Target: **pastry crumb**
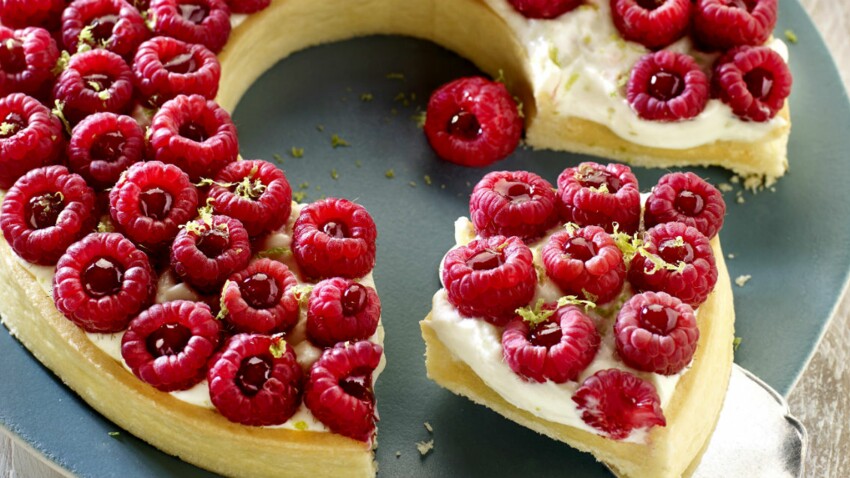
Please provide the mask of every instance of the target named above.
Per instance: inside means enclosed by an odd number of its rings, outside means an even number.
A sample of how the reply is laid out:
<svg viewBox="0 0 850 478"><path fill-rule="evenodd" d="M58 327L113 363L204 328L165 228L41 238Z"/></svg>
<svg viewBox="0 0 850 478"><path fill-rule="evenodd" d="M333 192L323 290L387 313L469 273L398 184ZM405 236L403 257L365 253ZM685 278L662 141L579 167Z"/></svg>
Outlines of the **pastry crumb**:
<svg viewBox="0 0 850 478"><path fill-rule="evenodd" d="M434 440L418 442L415 444L421 456L425 456L433 450L434 446Z"/></svg>
<svg viewBox="0 0 850 478"><path fill-rule="evenodd" d="M424 425L425 429L430 433L433 433L433 428L430 423L426 421L423 425Z"/></svg>
<svg viewBox="0 0 850 478"><path fill-rule="evenodd" d="M428 175L424 175L424 181L426 185L430 185L432 184L432 180L430 176Z"/></svg>
<svg viewBox="0 0 850 478"><path fill-rule="evenodd" d="M744 287L746 283L752 279L752 275L746 274L748 275L742 275L738 276L735 280L735 283L740 287Z"/></svg>
<svg viewBox="0 0 850 478"><path fill-rule="evenodd" d="M734 253L729 253L728 255L727 253L727 258L731 260L736 258L734 257L736 257Z"/></svg>
<svg viewBox="0 0 850 478"><path fill-rule="evenodd" d="M717 185L718 190L725 193L726 192L730 192L734 190L734 188L731 184L727 183L721 183Z"/></svg>
<svg viewBox="0 0 850 478"><path fill-rule="evenodd" d="M731 183L736 184L740 183L740 178L738 175L734 175L730 180Z"/></svg>
<svg viewBox="0 0 850 478"><path fill-rule="evenodd" d="M400 451L396 451L395 454L396 458L400 458L401 454L401 452Z"/></svg>
<svg viewBox="0 0 850 478"><path fill-rule="evenodd" d="M116 438L120 436L120 432L118 431L110 431L112 432L108 432L108 436L113 437L111 438Z"/></svg>
<svg viewBox="0 0 850 478"><path fill-rule="evenodd" d="M409 181L408 184L409 186L414 188L417 187L417 183L414 181Z"/></svg>

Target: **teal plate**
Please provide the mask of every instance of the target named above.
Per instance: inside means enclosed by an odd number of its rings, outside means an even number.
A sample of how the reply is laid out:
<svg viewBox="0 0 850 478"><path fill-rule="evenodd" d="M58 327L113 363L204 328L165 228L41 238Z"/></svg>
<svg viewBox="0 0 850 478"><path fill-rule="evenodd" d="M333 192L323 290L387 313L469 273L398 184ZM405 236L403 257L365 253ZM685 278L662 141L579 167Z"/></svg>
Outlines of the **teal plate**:
<svg viewBox="0 0 850 478"><path fill-rule="evenodd" d="M307 181L308 200L330 195L355 199L370 210L380 230L375 278L382 299L388 367L376 385L381 419L378 457L381 476L554 476L593 477L610 476L592 457L538 435L437 386L426 378L418 323L430 310L431 296L439 286L437 267L442 256L453 244L453 219L466 214L470 189L485 172L497 169L529 169L554 182L561 169L591 158L573 154L519 150L508 159L488 169L464 169L436 159L413 118L436 87L453 78L478 73L472 63L430 43L406 38L370 37L308 49L281 62L257 81L240 103L234 115L240 134L241 151L246 158L279 158L294 188ZM792 28L800 42L789 46L795 82L791 105L794 122L789 149L791 170L772 191L744 195L745 204L737 204L735 191L726 194L729 211L722 234L724 250L736 257L728 262L731 276L753 275L745 287L735 287L736 334L743 339L735 360L785 394L804 366L829 320L850 269L850 207L843 192L850 181L850 164L845 160L850 147L850 106L837 71L814 26L796 0L781 0L779 32ZM65 468L85 477L210 476L206 472L162 453L124 432L114 439L107 434L117 427L91 409L6 333L0 334L0 423ZM643 190L648 190L665 171L635 169ZM715 183L729 182L732 174L717 168L697 171ZM416 450L415 442L434 438L435 450L423 459ZM350 147L331 147L333 133L350 143ZM292 147L304 148L304 157L295 158L289 153ZM404 80L387 78L388 73L404 73ZM435 428L432 436L422 426L427 420ZM361 93L371 93L373 101L361 101ZM394 169L394 179L384 177L387 169Z"/></svg>

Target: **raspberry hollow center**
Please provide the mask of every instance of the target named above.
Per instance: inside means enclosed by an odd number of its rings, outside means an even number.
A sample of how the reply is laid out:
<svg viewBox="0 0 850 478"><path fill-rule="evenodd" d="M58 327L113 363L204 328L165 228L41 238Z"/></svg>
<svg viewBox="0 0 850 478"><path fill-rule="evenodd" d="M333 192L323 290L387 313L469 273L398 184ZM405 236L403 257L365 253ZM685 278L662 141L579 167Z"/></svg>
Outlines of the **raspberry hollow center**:
<svg viewBox="0 0 850 478"><path fill-rule="evenodd" d="M27 69L26 57L22 42L15 38L10 38L0 43L0 69L7 73L12 74L19 73Z"/></svg>
<svg viewBox="0 0 850 478"><path fill-rule="evenodd" d="M688 216L697 216L703 211L705 203L704 199L699 195L691 191L685 190L678 194L674 202L675 208L681 213Z"/></svg>
<svg viewBox="0 0 850 478"><path fill-rule="evenodd" d="M466 261L467 266L476 271L496 269L504 263L504 259L502 254L489 250L485 250L475 255Z"/></svg>
<svg viewBox="0 0 850 478"><path fill-rule="evenodd" d="M567 241L564 247L564 252L573 258L580 261L585 262L596 256L597 252L596 246L590 241L582 237L573 237Z"/></svg>
<svg viewBox="0 0 850 478"><path fill-rule="evenodd" d="M675 329L680 316L679 312L672 308L659 304L650 304L641 308L639 319L642 328L654 334L666 336Z"/></svg>
<svg viewBox="0 0 850 478"><path fill-rule="evenodd" d="M242 297L248 305L255 309L267 309L272 307L280 301L282 295L282 291L277 281L273 278L264 273L256 273L242 280L239 286Z"/></svg>
<svg viewBox="0 0 850 478"><path fill-rule="evenodd" d="M534 188L526 183L501 179L493 187L494 191L512 202L516 204L533 200Z"/></svg>
<svg viewBox="0 0 850 478"><path fill-rule="evenodd" d="M208 137L206 129L201 125L195 122L191 121L180 126L179 135L183 137L199 143L205 142Z"/></svg>
<svg viewBox="0 0 850 478"><path fill-rule="evenodd" d="M254 356L243 359L241 363L240 367L235 378L235 382L245 395L250 397L256 395L262 388L271 375L272 368L272 364L269 358L258 356Z"/></svg>
<svg viewBox="0 0 850 478"><path fill-rule="evenodd" d="M367 292L365 287L359 284L354 283L345 290L342 295L341 302L344 316L353 316L360 312L365 308L367 300Z"/></svg>
<svg viewBox="0 0 850 478"><path fill-rule="evenodd" d="M451 135L470 141L477 139L482 132L481 126L476 116L472 113L461 110L453 116L448 123L446 131Z"/></svg>
<svg viewBox="0 0 850 478"><path fill-rule="evenodd" d="M737 8L742 9L746 11L751 12L758 2L758 0L725 0L726 7Z"/></svg>
<svg viewBox="0 0 850 478"><path fill-rule="evenodd" d="M182 18L190 23L199 24L209 15L209 9L204 5L189 3L181 3L179 7Z"/></svg>
<svg viewBox="0 0 850 478"><path fill-rule="evenodd" d="M618 177L607 171L590 168L582 168L578 173L576 178L583 187L594 188L600 189L604 185L610 193L616 192L620 189L621 183Z"/></svg>
<svg viewBox="0 0 850 478"><path fill-rule="evenodd" d="M97 43L101 43L105 42L111 38L113 34L113 30L116 24L119 20L119 16L116 14L108 14L96 18L90 21L89 25L92 27L92 35Z"/></svg>
<svg viewBox="0 0 850 478"><path fill-rule="evenodd" d="M191 330L182 324L173 323L162 325L148 336L146 340L146 347L149 353L154 357L167 356L179 354L185 348L192 336Z"/></svg>
<svg viewBox="0 0 850 478"><path fill-rule="evenodd" d="M197 248L205 255L210 258L215 258L222 254L230 246L230 240L227 232L218 228L213 228L201 234L196 243Z"/></svg>
<svg viewBox="0 0 850 478"><path fill-rule="evenodd" d="M372 390L371 375L369 371L359 371L355 370L352 374L347 377L340 379L339 385L345 393L361 401L370 402L374 400L374 395Z"/></svg>
<svg viewBox="0 0 850 478"><path fill-rule="evenodd" d="M124 136L116 130L107 134L99 135L93 144L90 151L92 159L101 161L112 162L120 158L122 153L122 149L125 142Z"/></svg>
<svg viewBox="0 0 850 478"><path fill-rule="evenodd" d="M529 342L536 346L541 346L548 349L558 344L562 338L562 332L560 327L557 323L551 322L547 322L533 329L529 337Z"/></svg>
<svg viewBox="0 0 850 478"><path fill-rule="evenodd" d="M191 53L187 52L176 55L166 62L163 63L163 67L171 73L180 74L188 74L197 71L197 64L194 57Z"/></svg>
<svg viewBox="0 0 850 478"><path fill-rule="evenodd" d="M748 90L755 99L763 99L769 96L773 86L774 78L772 73L762 68L757 68L744 75L744 79Z"/></svg>
<svg viewBox="0 0 850 478"><path fill-rule="evenodd" d="M670 264L676 264L680 262L683 262L687 264L692 262L694 258L694 254L693 247L687 243L678 244L673 240L669 240L662 244L659 250L659 254L664 261Z"/></svg>
<svg viewBox="0 0 850 478"><path fill-rule="evenodd" d="M663 5L667 0L637 0L637 4L641 7L647 10L651 11Z"/></svg>
<svg viewBox="0 0 850 478"><path fill-rule="evenodd" d="M647 90L650 95L655 98L662 101L668 101L682 94L685 88L685 83L680 75L661 70L655 73L650 78L649 85Z"/></svg>
<svg viewBox="0 0 850 478"><path fill-rule="evenodd" d="M35 229L42 229L55 226L59 215L64 208L64 203L63 196L59 193L49 193L31 198L27 206L26 216L29 220L29 224Z"/></svg>
<svg viewBox="0 0 850 478"><path fill-rule="evenodd" d="M101 257L93 262L83 271L82 278L82 283L86 291L91 297L98 298L118 293L122 288L124 268L116 262L109 258L105 258Z"/></svg>
<svg viewBox="0 0 850 478"><path fill-rule="evenodd" d="M323 232L332 238L343 239L348 237L349 233L348 229L344 223L333 221L331 221L323 225L322 230Z"/></svg>
<svg viewBox="0 0 850 478"><path fill-rule="evenodd" d="M0 126L0 139L4 139L13 136L22 130L26 128L27 124L26 120L20 115L18 113L12 112L7 115Z"/></svg>
<svg viewBox="0 0 850 478"><path fill-rule="evenodd" d="M172 207L173 199L172 195L168 192L158 187L141 192L139 199L139 203L142 214L157 221L162 221L167 217Z"/></svg>

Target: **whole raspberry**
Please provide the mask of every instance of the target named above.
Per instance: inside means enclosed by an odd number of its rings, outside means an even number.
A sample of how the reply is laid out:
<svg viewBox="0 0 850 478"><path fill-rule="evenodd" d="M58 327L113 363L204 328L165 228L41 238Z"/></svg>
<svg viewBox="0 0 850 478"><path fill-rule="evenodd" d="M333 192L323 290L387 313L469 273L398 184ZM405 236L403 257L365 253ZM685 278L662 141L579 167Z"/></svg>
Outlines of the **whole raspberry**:
<svg viewBox="0 0 850 478"><path fill-rule="evenodd" d="M198 192L190 182L187 175L175 166L155 161L132 165L109 193L109 212L116 226L133 241L150 251L158 252L168 247L177 235L180 227L196 216L198 204Z"/></svg>
<svg viewBox="0 0 850 478"><path fill-rule="evenodd" d="M626 364L638 370L666 375L672 375L680 372L690 363L696 350L699 334L693 309L678 299L663 292L658 293L646 292L634 296L624 304L617 316L614 329L617 351Z"/></svg>
<svg viewBox="0 0 850 478"><path fill-rule="evenodd" d="M220 64L215 54L202 45L186 43L169 37L156 37L141 44L136 53L132 67L138 92L151 106L159 106L178 95L200 95L208 99L214 99L217 93L221 71Z"/></svg>
<svg viewBox="0 0 850 478"><path fill-rule="evenodd" d="M6 189L12 186L17 179L33 169L58 162L65 146L62 123L50 110L34 98L18 93L13 93L0 99L0 189Z"/></svg>
<svg viewBox="0 0 850 478"><path fill-rule="evenodd" d="M208 359L213 355L220 341L221 327L206 304L182 300L178 300L160 304L156 304L144 311L132 320L122 338L121 353L126 364L139 379L162 391L167 392L188 389L206 377Z"/></svg>
<svg viewBox="0 0 850 478"><path fill-rule="evenodd" d="M449 251L444 258L441 279L447 291L449 302L457 308L463 316L478 317L496 325L503 325L514 317L516 309L528 305L534 294L537 281L537 274L532 261L532 252L518 237L494 236L475 240L465 246L461 246Z"/></svg>
<svg viewBox="0 0 850 478"><path fill-rule="evenodd" d="M346 199L328 198L308 205L302 209L293 229L293 254L303 275L313 279L332 277L358 278L366 275L374 268L375 262L377 230L373 219L365 208Z"/></svg>
<svg viewBox="0 0 850 478"><path fill-rule="evenodd" d="M128 239L117 233L92 233L70 246L65 254L58 261L53 282L53 296L57 309L73 322L88 332L113 333L125 329L130 319L148 306L154 297L156 286L156 280L146 255L135 247Z"/></svg>
<svg viewBox="0 0 850 478"><path fill-rule="evenodd" d="M670 173L662 177L648 198L645 204L644 221L647 228L663 223L672 222L681 222L696 228L704 235L710 239L717 235L723 224L726 206L721 193L713 186L692 172L680 173Z"/></svg>
<svg viewBox="0 0 850 478"><path fill-rule="evenodd" d="M215 180L210 189L208 195L216 212L238 219L244 225L250 236L254 237L267 232L278 229L288 221L291 212L292 192L290 185L284 173L273 164L263 160L245 160L231 163L224 168L215 176Z"/></svg>
<svg viewBox="0 0 850 478"><path fill-rule="evenodd" d="M621 291L625 280L626 271L623 254L609 234L598 226L588 226L580 229L560 232L550 237L542 251L542 260L548 277L567 295L573 295L600 304L605 304L617 297Z"/></svg>
<svg viewBox="0 0 850 478"><path fill-rule="evenodd" d="M64 166L51 166L33 170L19 179L7 193L0 214L0 227L7 242L19 256L28 262L45 265L53 265L71 244L80 239L92 229L95 223L94 208L95 196L82 177L69 173Z"/></svg>
<svg viewBox="0 0 850 478"><path fill-rule="evenodd" d="M375 423L378 419L375 409L375 400L372 374L379 364L383 353L381 346L364 341L351 344L343 343L325 350L317 361L311 367L304 394L304 403L317 419L330 428L333 432L362 441L369 441L375 431Z"/></svg>
<svg viewBox="0 0 850 478"><path fill-rule="evenodd" d="M693 35L696 42L704 48L718 50L725 50L742 45L761 45L765 43L771 34L776 23L778 4L777 0L696 0L693 16Z"/></svg>
<svg viewBox="0 0 850 478"><path fill-rule="evenodd" d="M185 42L202 44L216 53L220 52L226 43L231 31L230 16L230 11L224 0L152 0L150 4L150 12L155 21L154 33L158 35L171 37Z"/></svg>
<svg viewBox="0 0 850 478"><path fill-rule="evenodd" d="M141 43L149 37L150 33L143 18L137 9L123 0L74 0L64 11L62 17L62 39L66 49L71 53L94 48L104 48L126 58L130 58Z"/></svg>
<svg viewBox="0 0 850 478"><path fill-rule="evenodd" d="M255 13L267 8L270 4L272 0L227 0L227 3L232 13L241 13L246 14Z"/></svg>
<svg viewBox="0 0 850 478"><path fill-rule="evenodd" d="M557 17L576 8L582 4L584 0L508 0L514 9L527 18L538 19L552 19Z"/></svg>
<svg viewBox="0 0 850 478"><path fill-rule="evenodd" d="M189 223L176 236L171 249L171 267L178 277L204 293L210 293L218 291L229 276L245 268L251 257L251 249L247 232L238 220L224 216L207 216Z"/></svg>
<svg viewBox="0 0 850 478"><path fill-rule="evenodd" d="M715 65L712 84L715 95L731 107L735 114L745 120L764 122L773 118L782 108L790 93L793 80L789 67L778 53L767 47L741 47L730 51L719 59Z"/></svg>
<svg viewBox="0 0 850 478"><path fill-rule="evenodd" d="M662 48L683 37L687 31L690 23L692 5L690 0L610 0L611 11L614 24L624 39L640 43L650 49L657 49Z"/></svg>
<svg viewBox="0 0 850 478"><path fill-rule="evenodd" d="M120 56L109 51L99 49L76 54L71 57L67 67L60 75L53 89L53 97L64 105L63 112L69 121L75 124L87 116L99 112L123 113L127 110L131 102L133 91L131 70Z"/></svg>
<svg viewBox="0 0 850 478"><path fill-rule="evenodd" d="M424 129L427 138L433 149L442 159L465 166L485 166L505 158L515 150L521 137L523 124L518 112L517 105L503 84L480 77L470 77L456 80L442 86L433 93L429 101Z"/></svg>
<svg viewBox="0 0 850 478"><path fill-rule="evenodd" d="M627 100L638 116L646 120L663 121L678 121L692 119L704 110L709 98L709 84L707 76L702 71L693 58L685 54L663 50L643 56L633 67L627 86Z"/></svg>
<svg viewBox="0 0 850 478"><path fill-rule="evenodd" d="M296 411L301 401L303 374L293 349L282 338L259 335L239 334L230 338L225 344L223 350L213 357L207 376L209 384L211 401L218 411L230 421L251 426L266 426L284 424Z"/></svg>
<svg viewBox="0 0 850 478"><path fill-rule="evenodd" d="M381 311L380 299L374 289L360 284L349 279L335 278L321 281L313 289L309 298L306 327L307 337L314 344L321 347L329 347L340 342L351 342L367 339L373 335L377 329Z"/></svg>
<svg viewBox="0 0 850 478"><path fill-rule="evenodd" d="M117 182L120 176L128 167L145 159L146 144L143 130L133 118L112 113L97 113L87 117L74 128L67 149L68 165L72 171L83 176L90 185L99 190L110 188Z"/></svg>
<svg viewBox="0 0 850 478"><path fill-rule="evenodd" d="M54 40L46 30L34 27L17 30L13 30L0 25L0 98L18 91L30 95L39 95L54 77L52 71L56 64L59 57L59 51Z"/></svg>
<svg viewBox="0 0 850 478"><path fill-rule="evenodd" d="M585 379L572 398L576 405L583 421L611 439L622 440L628 437L635 430L648 429L654 426L666 426L666 422L655 387L650 383L627 372L616 369L609 369L600 371Z"/></svg>
<svg viewBox="0 0 850 478"><path fill-rule="evenodd" d="M236 160L239 150L236 129L228 113L214 102L198 95L179 95L164 104L154 117L150 129L150 143L155 159L166 163L175 164L188 174L192 181L199 181L201 177L209 177L214 175L226 165Z"/></svg>
<svg viewBox="0 0 850 478"><path fill-rule="evenodd" d="M222 294L221 302L227 313L225 318L235 331L242 332L266 334L287 332L298 322L300 309L299 302L290 289L297 285L297 280L287 266L280 262L264 258L251 263L247 268L231 276L225 284Z"/></svg>
<svg viewBox="0 0 850 478"><path fill-rule="evenodd" d="M517 236L526 242L540 237L558 221L556 206L557 201L551 184L536 174L525 171L500 171L488 173L475 187L470 198L470 216L478 234L483 237L496 235Z"/></svg>
<svg viewBox="0 0 850 478"><path fill-rule="evenodd" d="M614 223L618 224L619 230L631 234L637 232L640 222L640 197L637 180L628 166L612 163L605 166L592 162L583 162L578 167L565 169L557 179L559 203L562 219L583 226L595 225L601 227L610 233L614 231Z"/></svg>
<svg viewBox="0 0 850 478"><path fill-rule="evenodd" d="M66 5L65 0L0 0L0 23L10 28L14 28L18 29L32 26L45 28L46 30L51 31L58 29L62 12Z"/></svg>
<svg viewBox="0 0 850 478"><path fill-rule="evenodd" d="M562 383L576 379L590 364L597 353L600 343L600 338L594 322L576 306L566 306L555 309L555 303L548 306L540 307L526 318L520 316L508 323L501 337L504 359L514 372L527 379L542 383L548 380L557 383Z"/></svg>
<svg viewBox="0 0 850 478"><path fill-rule="evenodd" d="M713 289L718 275L712 249L707 238L695 228L676 222L657 225L645 232L644 252L638 254L632 259L628 273L629 282L638 291L651 291L664 292L677 298L695 308L704 302Z"/></svg>

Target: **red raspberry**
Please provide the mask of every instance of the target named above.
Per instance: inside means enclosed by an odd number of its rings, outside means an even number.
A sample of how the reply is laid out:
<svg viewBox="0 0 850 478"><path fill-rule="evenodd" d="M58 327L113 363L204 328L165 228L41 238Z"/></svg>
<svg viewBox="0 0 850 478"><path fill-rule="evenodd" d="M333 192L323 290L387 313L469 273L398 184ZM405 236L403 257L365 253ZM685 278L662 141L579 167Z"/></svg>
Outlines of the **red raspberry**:
<svg viewBox="0 0 850 478"><path fill-rule="evenodd" d="M313 289L309 298L306 327L307 336L312 343L321 347L329 347L340 342L366 340L374 334L377 328L381 312L380 300L374 289L360 284L349 279L334 278L321 281Z"/></svg>
<svg viewBox="0 0 850 478"><path fill-rule="evenodd" d="M557 17L576 8L583 3L583 0L508 0L514 9L527 18L538 19L552 19Z"/></svg>
<svg viewBox="0 0 850 478"><path fill-rule="evenodd" d="M86 184L82 177L69 173L64 166L51 166L33 170L18 180L6 195L0 216L0 227L7 242L19 256L28 262L45 265L54 264L70 245L84 236L94 226L95 218L93 214L95 198L94 193Z"/></svg>
<svg viewBox="0 0 850 478"><path fill-rule="evenodd" d="M59 51L54 40L48 32L41 28L27 28L20 30L13 30L0 26L0 98L15 92L20 92L32 95L40 94L54 77L52 71L56 64L59 57Z"/></svg>
<svg viewBox="0 0 850 478"><path fill-rule="evenodd" d="M488 173L475 187L470 198L470 213L471 219L479 235L486 237L495 235L518 236L526 242L540 237L557 222L556 198L551 184L536 174L525 171L501 171Z"/></svg>
<svg viewBox="0 0 850 478"><path fill-rule="evenodd" d="M607 303L617 297L621 291L625 280L626 270L622 252L608 233L598 226L588 226L574 231L563 231L551 236L541 252L542 260L548 277L567 295L574 295L601 304Z"/></svg>
<svg viewBox="0 0 850 478"><path fill-rule="evenodd" d="M576 379L590 364L597 353L600 343L600 338L594 322L578 308L573 306L562 307L554 310L555 304L550 304L545 314L555 314L550 317L541 317L542 321L532 325L519 316L508 324L501 337L504 359L515 373L527 379L542 383L548 380L557 383L562 383Z"/></svg>
<svg viewBox="0 0 850 478"><path fill-rule="evenodd" d="M293 273L283 263L267 259L259 259L240 272L231 275L222 292L222 303L228 312L226 318L236 331L241 332L268 334L288 331L298 322L300 309L298 300L289 289L297 285L297 281Z"/></svg>
<svg viewBox="0 0 850 478"><path fill-rule="evenodd" d="M72 56L67 68L61 73L53 89L53 97L64 104L64 114L70 122L77 123L86 116L98 112L124 113L131 103L133 91L131 70L120 56L107 50L92 50Z"/></svg>
<svg viewBox="0 0 850 478"><path fill-rule="evenodd" d="M693 309L678 299L663 292L658 293L646 292L634 296L625 303L618 314L614 328L617 351L626 364L638 370L666 375L672 375L680 372L690 363L696 350L699 334Z"/></svg>
<svg viewBox="0 0 850 478"><path fill-rule="evenodd" d="M627 372L616 369L600 370L585 380L573 396L573 400L577 405L583 421L613 440L624 440L635 430L648 429L654 426L666 426L666 422L655 387L650 383Z"/></svg>
<svg viewBox="0 0 850 478"><path fill-rule="evenodd" d="M65 0L0 0L0 23L10 28L23 28L32 26L39 27L52 31L58 28L62 12L66 5Z"/></svg>
<svg viewBox="0 0 850 478"><path fill-rule="evenodd" d="M58 118L52 114L50 110L34 98L18 93L14 93L0 99L0 189L6 189L12 186L17 179L32 169L58 162L60 155L64 150L64 136L62 124Z"/></svg>
<svg viewBox="0 0 850 478"><path fill-rule="evenodd" d="M690 0L610 0L611 11L614 24L624 39L640 43L650 49L657 49L662 48L683 37L688 29L691 17L692 5Z"/></svg>
<svg viewBox="0 0 850 478"><path fill-rule="evenodd" d="M222 350L213 357L207 376L209 384L211 401L221 414L233 422L251 426L264 426L284 424L296 411L301 401L303 373L297 361L295 352L282 338L260 335L238 334L229 339Z"/></svg>
<svg viewBox="0 0 850 478"><path fill-rule="evenodd" d="M206 304L182 300L178 300L152 306L133 319L122 339L121 354L127 365L139 379L162 391L167 392L188 389L206 377L208 359L213 355L219 343L222 328Z"/></svg>
<svg viewBox="0 0 850 478"><path fill-rule="evenodd" d="M778 53L766 47L740 47L729 52L718 60L715 66L712 86L716 96L731 107L734 113L744 120L763 122L770 120L781 110L790 93L793 80L789 67Z"/></svg>
<svg viewBox="0 0 850 478"><path fill-rule="evenodd" d="M132 165L109 193L109 212L118 228L136 243L151 251L157 252L169 246L178 233L180 227L196 216L198 204L198 192L190 182L187 175L175 166L155 161Z"/></svg>
<svg viewBox="0 0 850 478"><path fill-rule="evenodd" d="M148 306L155 294L156 280L146 255L135 247L133 243L119 233L92 233L70 246L65 254L58 261L53 282L53 296L57 309L73 322L88 332L105 333L114 333L125 329L130 319Z"/></svg>
<svg viewBox="0 0 850 478"><path fill-rule="evenodd" d="M72 53L76 53L79 47L84 45L88 48L104 48L126 58L130 58L141 43L149 37L150 33L139 11L125 0L74 0L64 11L62 17L62 39L66 49Z"/></svg>
<svg viewBox="0 0 850 478"><path fill-rule="evenodd" d="M188 95L197 94L209 99L214 99L217 93L221 74L220 64L215 54L202 45L186 43L169 37L156 37L143 43L138 49L132 66L138 91L152 106L159 106L180 94Z"/></svg>
<svg viewBox="0 0 850 478"><path fill-rule="evenodd" d="M761 45L766 42L776 25L778 4L777 0L697 0L693 16L693 35L697 43L705 48L717 50L725 50L742 45Z"/></svg>
<svg viewBox="0 0 850 478"><path fill-rule="evenodd" d="M441 279L444 286L447 290L449 302L459 309L461 314L468 317L480 317L487 321L496 325L503 325L514 317L516 308L527 306L534 294L537 281L537 275L532 260L532 252L518 237L494 236L475 240L465 246L461 246L449 251L444 258Z"/></svg>
<svg viewBox="0 0 850 478"><path fill-rule="evenodd" d="M172 245L171 254L171 267L178 277L204 293L217 292L229 276L245 268L251 257L250 242L246 231L238 220L224 216L211 216L190 222L177 235Z"/></svg>
<svg viewBox="0 0 850 478"><path fill-rule="evenodd" d="M628 166L613 163L605 166L592 162L583 162L578 167L565 169L558 178L558 192L561 217L566 221L575 223L581 226L597 225L611 233L614 229L614 223L619 224L619 230L631 234L637 232L640 221L640 197L637 180Z"/></svg>
<svg viewBox="0 0 850 478"><path fill-rule="evenodd" d="M202 44L216 53L220 52L226 43L231 31L230 16L230 11L224 0L152 0L150 6L150 12L155 21L154 32L158 35L172 37L185 42Z"/></svg>
<svg viewBox="0 0 850 478"><path fill-rule="evenodd" d="M101 190L112 187L124 171L133 164L144 160L146 145L143 130L133 118L112 113L97 113L87 117L74 128L67 150L68 164L72 171L83 176L92 187Z"/></svg>
<svg viewBox="0 0 850 478"><path fill-rule="evenodd" d="M188 174L192 181L198 181L202 177L209 177L214 175L225 166L237 159L239 149L236 129L228 113L214 102L198 95L179 95L164 104L154 117L150 129L150 144L156 160L176 165Z"/></svg>
<svg viewBox="0 0 850 478"><path fill-rule="evenodd" d="M270 4L272 0L227 0L227 3L232 13L242 13L246 14L255 13L267 8Z"/></svg>
<svg viewBox="0 0 850 478"><path fill-rule="evenodd" d="M632 259L628 273L628 280L637 291L651 291L666 292L695 308L704 302L714 287L718 274L709 240L695 228L676 222L657 225L645 232L645 252L655 260L650 260L642 254L638 254ZM654 262L666 263L667 267L658 268Z"/></svg>
<svg viewBox="0 0 850 478"><path fill-rule="evenodd" d="M337 276L348 278L357 278L365 276L374 268L375 262L377 230L373 219L365 208L345 199L329 198L308 205L302 209L293 229L293 254L303 275L309 278L318 279Z"/></svg>
<svg viewBox="0 0 850 478"><path fill-rule="evenodd" d="M375 409L375 400L372 374L379 364L383 353L381 346L364 341L351 344L338 344L334 347L325 350L319 359L312 365L305 389L304 403L316 418L336 433L365 442L373 436L375 431L375 423L378 419Z"/></svg>
<svg viewBox="0 0 850 478"><path fill-rule="evenodd" d="M643 56L633 67L627 86L627 100L638 116L646 120L663 121L679 121L694 118L704 110L709 98L709 80L691 56L684 54L663 50Z"/></svg>
<svg viewBox="0 0 850 478"><path fill-rule="evenodd" d="M696 228L704 235L710 239L717 235L723 224L726 206L721 193L713 186L695 174L690 172L680 173L670 173L662 177L646 201L644 217L645 227L651 227L661 223L674 222L681 222Z"/></svg>
<svg viewBox="0 0 850 478"><path fill-rule="evenodd" d="M244 225L250 236L254 237L267 232L278 229L288 221L291 212L292 190L284 173L273 164L263 160L244 160L231 163L221 170L215 177L215 181L209 191L208 195L216 212L238 219Z"/></svg>
<svg viewBox="0 0 850 478"><path fill-rule="evenodd" d="M433 93L429 101L424 129L427 139L438 156L448 161L465 166L485 166L505 158L515 150L521 137L523 125L515 102L503 84L480 77L470 77L456 80L442 86Z"/></svg>

